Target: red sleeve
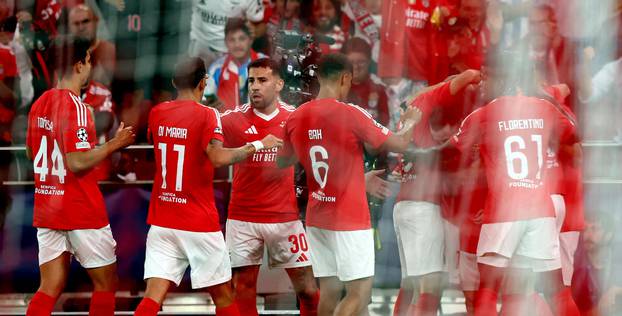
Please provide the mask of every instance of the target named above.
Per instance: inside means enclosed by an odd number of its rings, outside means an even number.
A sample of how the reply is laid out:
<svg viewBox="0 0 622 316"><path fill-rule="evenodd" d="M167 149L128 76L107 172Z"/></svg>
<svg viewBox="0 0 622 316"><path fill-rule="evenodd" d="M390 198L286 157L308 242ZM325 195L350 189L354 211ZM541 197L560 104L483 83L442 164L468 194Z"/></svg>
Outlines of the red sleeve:
<svg viewBox="0 0 622 316"><path fill-rule="evenodd" d="M432 109L438 107L454 107L457 109L459 109L464 100L464 88L458 94L452 95L450 91L450 83L449 81L439 86L420 95L411 102L411 106L418 106L424 100L432 105L430 108Z"/></svg>
<svg viewBox="0 0 622 316"><path fill-rule="evenodd" d="M62 108L66 109L67 113L66 118L63 122L64 126L61 127L62 135L61 136L65 153L81 151L81 152L88 151L94 148L97 140L93 119L89 109L82 103L78 97L70 94L63 94L61 102L67 103Z"/></svg>
<svg viewBox="0 0 622 316"><path fill-rule="evenodd" d="M450 144L454 146L460 150L460 151L465 152L472 150L472 147L478 143L480 139L480 134L485 108L479 108L474 111L465 118L462 123L457 134L453 136L450 140Z"/></svg>
<svg viewBox="0 0 622 316"><path fill-rule="evenodd" d="M206 110L206 117L204 126L205 126L204 134L201 143L202 148L207 148L211 140L214 139L219 141L224 142L222 127L220 116L217 110L213 108L209 107Z"/></svg>
<svg viewBox="0 0 622 316"><path fill-rule="evenodd" d="M236 121L233 117L234 113L230 111L226 111L219 117L221 118L222 130L223 137L224 141L224 147L234 147L231 143L231 136L233 133L232 128L233 130L233 125L232 121Z"/></svg>
<svg viewBox="0 0 622 316"><path fill-rule="evenodd" d="M278 151L278 156L280 157L289 158L293 156L295 154L291 140L291 126L292 128L291 120L292 116L290 114L290 116L286 122L285 128L285 132L283 138L284 147Z"/></svg>
<svg viewBox="0 0 622 316"><path fill-rule="evenodd" d="M348 105L350 119L347 120L352 123L354 132L360 140L370 145L374 148L380 147L387 139L392 134L389 130L374 120L372 116L368 112L356 105Z"/></svg>

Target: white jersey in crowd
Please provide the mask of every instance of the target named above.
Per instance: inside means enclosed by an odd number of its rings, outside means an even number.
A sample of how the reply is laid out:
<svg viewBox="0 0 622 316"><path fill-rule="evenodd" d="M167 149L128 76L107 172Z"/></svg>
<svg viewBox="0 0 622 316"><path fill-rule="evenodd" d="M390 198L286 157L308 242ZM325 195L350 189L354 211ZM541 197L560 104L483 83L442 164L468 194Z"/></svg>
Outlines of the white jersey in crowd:
<svg viewBox="0 0 622 316"><path fill-rule="evenodd" d="M190 39L198 41L203 46L207 46L216 51L224 53L227 51L224 42L224 31L226 22L228 18L235 17L243 18L255 22L263 20L264 8L261 0L193 0Z"/></svg>

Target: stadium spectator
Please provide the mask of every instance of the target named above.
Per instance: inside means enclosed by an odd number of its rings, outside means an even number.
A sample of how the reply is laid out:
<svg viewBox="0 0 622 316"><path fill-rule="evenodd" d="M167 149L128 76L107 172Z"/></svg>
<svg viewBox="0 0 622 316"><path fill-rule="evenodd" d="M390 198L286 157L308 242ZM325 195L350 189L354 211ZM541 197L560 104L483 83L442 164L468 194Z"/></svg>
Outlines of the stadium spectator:
<svg viewBox="0 0 622 316"><path fill-rule="evenodd" d="M371 47L365 40L356 37L347 41L342 49L342 51L347 57L353 67L352 85L346 101L360 106L369 112L373 117L377 121L383 125L388 126L390 116L388 106L388 97L383 86L373 82L370 73L371 61Z"/></svg>
<svg viewBox="0 0 622 316"><path fill-rule="evenodd" d="M7 145L11 143L12 139L10 131L13 119L16 113L16 109L19 101L19 77L16 58L14 50L12 46L14 32L17 26L17 19L14 17L8 17L0 21L0 145Z"/></svg>
<svg viewBox="0 0 622 316"><path fill-rule="evenodd" d="M228 19L225 29L225 41L227 48L227 54L219 58L210 66L208 71L210 79L209 85L204 93L205 99L214 99L216 96L220 104L217 108L222 112L232 109L244 103L248 100L248 92L247 81L248 71L247 67L249 63L259 58L267 57L265 55L255 52L251 47L252 40L250 31L244 20L237 18Z"/></svg>
<svg viewBox="0 0 622 316"><path fill-rule="evenodd" d="M225 43L226 25L230 18L236 18L248 20L252 22L259 22L263 20L264 14L264 9L262 1L254 0L244 0L240 1L230 0L192 0L192 9L190 38L189 55L201 57L207 66L211 65L215 60L227 53L228 49Z"/></svg>
<svg viewBox="0 0 622 316"><path fill-rule="evenodd" d="M340 52L341 48L348 37L348 34L340 27L341 15L341 5L339 0L313 0L313 6L312 27L314 32L319 35L331 38L335 42L331 44L320 41L319 46L324 54Z"/></svg>
<svg viewBox="0 0 622 316"><path fill-rule="evenodd" d="M528 55L538 63L538 67L543 76L542 80L544 85L566 84L569 88L571 92L570 98L567 99L567 103L570 108L575 110L575 101L578 89L576 69L579 62L577 51L578 47L570 40L561 35L558 28L554 8L548 5L545 4L532 7L528 15L529 26L528 27L528 33L522 44L523 53Z"/></svg>
<svg viewBox="0 0 622 316"><path fill-rule="evenodd" d="M98 37L97 30L99 18L89 6L82 4L71 8L68 15L69 31L71 35L82 37L91 42L92 56L92 70L91 79L104 85L109 87L114 74L116 55L116 46L111 42Z"/></svg>
<svg viewBox="0 0 622 316"><path fill-rule="evenodd" d="M275 35L278 30L291 30L301 32L305 29L305 25L302 20L300 15L301 13L301 0L276 0L275 7L275 11L268 21L268 35L271 39Z"/></svg>
<svg viewBox="0 0 622 316"><path fill-rule="evenodd" d="M352 37L358 37L362 38L372 46L372 52L371 56L375 66L378 60L379 47L380 43L380 30L382 18L381 14L382 8L382 2L378 0L355 0L351 1L345 1L342 6L342 28Z"/></svg>
<svg viewBox="0 0 622 316"><path fill-rule="evenodd" d="M455 13L449 9L451 2L445 1L411 1L396 0L392 1L383 1L378 74L381 78L406 78L415 82L415 86L418 91L429 84L433 84L442 81L447 75L446 57L447 53L447 36L440 31L456 22Z"/></svg>
<svg viewBox="0 0 622 316"><path fill-rule="evenodd" d="M572 280L572 289L574 297L583 316L608 315L616 315L622 311L622 305L619 301L622 294L622 276L618 263L614 258L616 249L613 244L617 222L613 216L606 212L594 212L586 217L586 226L581 239L574 265L575 270Z"/></svg>
<svg viewBox="0 0 622 316"><path fill-rule="evenodd" d="M487 2L484 0L461 0L458 9L459 13L454 32L449 41L448 49L447 53L449 58L450 74L455 73L459 73L467 69L481 69L487 51L491 45L491 37L490 30L486 24L486 16Z"/></svg>

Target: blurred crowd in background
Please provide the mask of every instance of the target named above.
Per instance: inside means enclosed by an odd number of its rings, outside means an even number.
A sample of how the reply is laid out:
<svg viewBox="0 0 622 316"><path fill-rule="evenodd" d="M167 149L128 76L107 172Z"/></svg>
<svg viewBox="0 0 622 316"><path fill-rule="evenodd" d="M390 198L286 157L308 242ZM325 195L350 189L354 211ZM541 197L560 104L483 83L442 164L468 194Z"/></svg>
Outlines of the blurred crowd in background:
<svg viewBox="0 0 622 316"><path fill-rule="evenodd" d="M418 91L468 69L481 69L489 48L495 46L523 52L545 66L547 85L566 84L570 91L567 104L577 115L583 140L622 142L622 70L622 0L238 0L170 0L150 1L96 0L0 0L0 146L24 145L28 111L33 102L56 83L46 60L49 44L55 37L70 33L91 40L93 70L89 84L82 89L82 100L92 108L99 138L105 142L121 121L136 128L139 142L146 142L147 119L151 106L174 97L171 75L174 64L184 56L200 56L209 66L210 82L204 96L204 102L222 112L248 102L246 79L248 62L261 57L274 55L274 37L281 29L314 34L317 38L330 37L334 43L317 42L322 53L343 52L354 66L352 89L348 101L367 109L378 122L394 130L400 114L400 104L412 100ZM615 297L621 294L622 276L612 265L614 256L610 246L616 230L616 209L593 209L586 207L589 217L575 272L582 283L577 302L583 310L600 303L615 305ZM122 151L101 167L101 179L128 182L151 179L153 174L151 151ZM0 151L0 181L32 181L32 167L22 151ZM2 224L11 199L8 187L0 188ZM605 174L619 171L619 159L601 167Z"/></svg>

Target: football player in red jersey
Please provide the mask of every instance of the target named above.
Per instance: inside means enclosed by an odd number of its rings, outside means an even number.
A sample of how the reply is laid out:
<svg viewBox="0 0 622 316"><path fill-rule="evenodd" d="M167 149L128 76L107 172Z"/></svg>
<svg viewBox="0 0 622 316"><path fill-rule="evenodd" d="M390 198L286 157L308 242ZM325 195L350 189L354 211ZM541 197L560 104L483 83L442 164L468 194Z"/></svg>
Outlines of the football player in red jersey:
<svg viewBox="0 0 622 316"><path fill-rule="evenodd" d="M233 185L227 220L226 241L230 253L233 270L233 284L241 313L245 315L257 315L256 300L256 284L265 246L268 250L269 264L271 268L285 268L300 302L301 315L316 315L319 293L312 271L309 251L305 231L299 217L294 188L294 171L292 167L281 169L276 166L277 148L261 150L234 166ZM283 138L285 123L294 108L280 101L278 97L284 83L280 76L279 64L267 58L252 61L248 67L248 87L250 103L225 112L222 116L225 147L237 147L260 139L270 134Z"/></svg>
<svg viewBox="0 0 622 316"><path fill-rule="evenodd" d="M422 119L413 132L413 143L417 149L424 149L428 152L415 154L413 159L409 159L400 165L398 170L402 177L393 216L400 257L402 277L401 287L394 310L394 315L406 314L436 314L439 304L445 270L449 272L451 281L457 282L456 260L458 237L457 229L451 222L451 217L441 210L441 182L444 176L447 154L434 148L442 144L454 134L462 117L466 88L480 81L480 72L476 70L467 70L443 83L431 87L417 96L411 103L422 110Z"/></svg>
<svg viewBox="0 0 622 316"><path fill-rule="evenodd" d="M212 180L214 168L240 162L264 148L268 150L281 146L283 141L271 135L236 148L223 148L223 138L220 117L216 109L199 104L207 79L204 62L198 56L182 60L175 68L173 83L179 93L177 99L159 104L152 109L149 119L149 135L153 141L156 160L156 171L147 222L151 225L147 239L144 279L148 280L145 295L134 315L156 315L165 297L169 287L173 284L179 285L187 266L191 268L191 281L193 289L206 288L215 303L217 316L240 315L231 286L231 268L229 256L219 224L218 212L215 205Z"/></svg>
<svg viewBox="0 0 622 316"><path fill-rule="evenodd" d="M480 273L480 284L475 301L475 315L496 315L496 303L502 280L506 277L502 308L508 312L521 314L527 306L529 291L527 277L534 272L548 272L560 269L559 237L548 181L548 173L544 165L546 150L550 147L573 145L576 141L573 122L560 109L558 105L543 92L536 79L534 67L531 62L516 54L503 53L485 68L483 90L493 101L471 113L463 122L457 135L450 142L462 151L469 151L478 144L484 166L489 190L484 208L483 223L477 248L477 260ZM568 293L556 298L561 301L567 300Z"/></svg>
<svg viewBox="0 0 622 316"><path fill-rule="evenodd" d="M49 315L67 280L72 254L87 271L94 284L94 291L91 300L89 315L113 315L115 306L116 274L116 243L112 236L103 197L97 185L97 174L92 169L112 153L133 143L135 135L131 127L120 126L114 138L99 147L94 147L97 142L94 123L91 114L79 97L80 88L85 84L91 70L89 43L82 40L68 37L57 39L50 50L50 58L54 62L58 83L56 87L46 92L34 103L30 112L27 136L27 155L34 159L35 185L35 199L33 223L37 230L41 279L40 287L28 306L27 315Z"/></svg>
<svg viewBox="0 0 622 316"><path fill-rule="evenodd" d="M370 114L358 106L341 102L348 94L352 78L352 66L343 54L328 54L321 58L318 68L320 90L317 98L300 106L288 117L284 139L285 147L279 153L277 160L278 166L288 166L299 160L306 172L309 191L309 200L306 216L307 232L314 275L320 279L320 299L318 309L318 315L358 315L369 301L374 273L374 243L369 210L366 199L363 154L364 147L399 152L406 150L410 142L413 128L421 118L421 112L416 108L411 107L404 113L404 128L396 134L374 121ZM341 299L344 287L347 295Z"/></svg>

